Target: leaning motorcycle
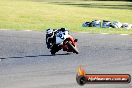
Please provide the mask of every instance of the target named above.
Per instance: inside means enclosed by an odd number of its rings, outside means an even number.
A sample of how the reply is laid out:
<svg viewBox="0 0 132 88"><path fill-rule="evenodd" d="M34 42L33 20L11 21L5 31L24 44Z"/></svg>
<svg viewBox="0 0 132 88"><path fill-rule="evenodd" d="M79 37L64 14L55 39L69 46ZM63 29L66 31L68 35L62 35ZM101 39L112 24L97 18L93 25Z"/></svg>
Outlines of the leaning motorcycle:
<svg viewBox="0 0 132 88"><path fill-rule="evenodd" d="M67 31L58 31L55 36L55 40L56 40L54 44L52 45L50 49L52 49L50 51L52 55L55 55L55 53L62 49L64 50L62 51L72 52L78 54L79 53L77 48L76 41L77 43L77 39L74 39L69 33L69 31L65 30Z"/></svg>

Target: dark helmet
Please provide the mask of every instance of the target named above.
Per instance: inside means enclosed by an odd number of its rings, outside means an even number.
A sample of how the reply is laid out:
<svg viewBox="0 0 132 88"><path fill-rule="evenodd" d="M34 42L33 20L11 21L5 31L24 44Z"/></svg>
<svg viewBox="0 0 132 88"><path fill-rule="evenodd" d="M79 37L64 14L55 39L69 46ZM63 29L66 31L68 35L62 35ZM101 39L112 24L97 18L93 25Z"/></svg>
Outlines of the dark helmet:
<svg viewBox="0 0 132 88"><path fill-rule="evenodd" d="M63 31L62 32L66 31L66 28L60 28L59 31Z"/></svg>

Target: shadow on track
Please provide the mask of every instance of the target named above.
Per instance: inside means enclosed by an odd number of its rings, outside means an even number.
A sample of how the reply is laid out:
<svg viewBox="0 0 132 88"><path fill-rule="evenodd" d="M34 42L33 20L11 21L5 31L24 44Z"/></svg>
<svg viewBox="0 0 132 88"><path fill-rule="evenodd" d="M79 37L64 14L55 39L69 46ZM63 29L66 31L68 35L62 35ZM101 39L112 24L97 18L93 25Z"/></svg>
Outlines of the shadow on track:
<svg viewBox="0 0 132 88"><path fill-rule="evenodd" d="M31 57L29 58L37 57L41 57L52 56L65 55L70 55L72 53L65 53L63 54L50 55L43 55L45 54L39 55L33 55L21 56L16 56L4 58L0 58L1 60L13 58L24 58L28 57L26 58Z"/></svg>

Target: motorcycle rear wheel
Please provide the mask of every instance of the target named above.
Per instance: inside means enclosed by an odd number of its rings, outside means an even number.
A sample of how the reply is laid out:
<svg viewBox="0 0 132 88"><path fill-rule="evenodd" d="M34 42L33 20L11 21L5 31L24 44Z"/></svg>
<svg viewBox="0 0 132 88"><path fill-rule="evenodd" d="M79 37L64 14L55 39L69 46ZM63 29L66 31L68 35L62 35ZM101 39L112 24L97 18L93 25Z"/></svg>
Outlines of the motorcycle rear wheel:
<svg viewBox="0 0 132 88"><path fill-rule="evenodd" d="M59 45L54 44L51 48L51 51L50 51L52 55L55 55L56 53L57 52L62 49L60 48L62 47L57 46Z"/></svg>
<svg viewBox="0 0 132 88"><path fill-rule="evenodd" d="M49 51L51 52L51 55L55 55L56 52L53 50Z"/></svg>

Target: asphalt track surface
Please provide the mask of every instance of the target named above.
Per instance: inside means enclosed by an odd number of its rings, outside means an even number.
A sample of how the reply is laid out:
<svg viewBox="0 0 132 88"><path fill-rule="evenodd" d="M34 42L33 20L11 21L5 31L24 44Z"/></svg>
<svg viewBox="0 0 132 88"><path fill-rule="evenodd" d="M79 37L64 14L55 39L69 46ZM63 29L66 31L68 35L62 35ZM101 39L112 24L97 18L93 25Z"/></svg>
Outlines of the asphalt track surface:
<svg viewBox="0 0 132 88"><path fill-rule="evenodd" d="M41 32L27 31L16 31L0 30L0 59L1 57L0 66L0 88L132 88L132 83L128 84L88 84L83 86L79 86L76 82L76 70L79 65L83 65L84 70L85 68L87 73L103 73L124 74L128 74L132 75L132 36L130 35L103 35L99 34L77 33L73 33L71 34L77 38L78 38L78 48L80 53L78 55L61 51L58 52L56 56L51 56L49 51L46 47L45 42L45 33Z"/></svg>

